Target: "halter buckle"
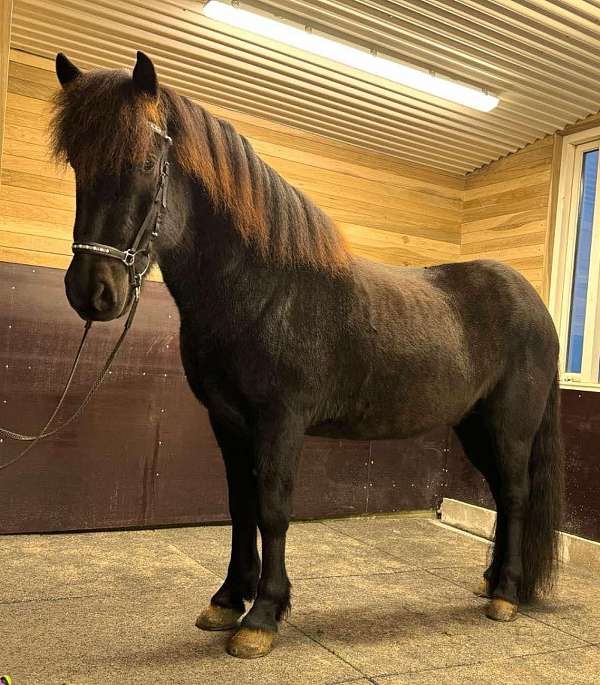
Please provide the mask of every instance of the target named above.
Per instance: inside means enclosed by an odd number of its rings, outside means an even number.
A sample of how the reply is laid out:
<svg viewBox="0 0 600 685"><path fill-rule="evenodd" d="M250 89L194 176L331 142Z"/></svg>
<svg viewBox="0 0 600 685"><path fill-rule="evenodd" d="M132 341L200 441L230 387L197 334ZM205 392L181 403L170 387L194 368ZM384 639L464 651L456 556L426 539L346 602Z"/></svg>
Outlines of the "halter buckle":
<svg viewBox="0 0 600 685"><path fill-rule="evenodd" d="M133 250L129 249L127 249L124 253L123 261L126 266L131 267L134 265L137 252Z"/></svg>

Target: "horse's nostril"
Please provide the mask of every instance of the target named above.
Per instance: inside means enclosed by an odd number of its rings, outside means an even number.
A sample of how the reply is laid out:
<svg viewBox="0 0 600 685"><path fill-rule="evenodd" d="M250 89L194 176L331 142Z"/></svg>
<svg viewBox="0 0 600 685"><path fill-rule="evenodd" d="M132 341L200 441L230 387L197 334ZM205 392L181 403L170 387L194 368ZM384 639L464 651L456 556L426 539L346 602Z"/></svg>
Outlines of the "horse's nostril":
<svg viewBox="0 0 600 685"><path fill-rule="evenodd" d="M101 281L96 286L92 298L92 305L97 312L106 312L112 309L115 305L115 299L113 291L105 282Z"/></svg>

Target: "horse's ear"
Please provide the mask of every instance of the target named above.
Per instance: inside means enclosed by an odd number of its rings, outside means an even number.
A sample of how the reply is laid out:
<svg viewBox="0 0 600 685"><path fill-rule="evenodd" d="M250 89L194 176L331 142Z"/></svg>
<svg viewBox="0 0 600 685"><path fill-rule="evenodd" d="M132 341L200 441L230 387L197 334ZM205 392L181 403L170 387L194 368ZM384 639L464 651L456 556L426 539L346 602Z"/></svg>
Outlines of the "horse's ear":
<svg viewBox="0 0 600 685"><path fill-rule="evenodd" d="M155 69L153 64L149 57L142 52L138 50L136 63L133 72L133 81L136 86L141 92L154 97L158 96L158 81Z"/></svg>
<svg viewBox="0 0 600 685"><path fill-rule="evenodd" d="M82 74L79 68L72 63L63 53L58 53L56 56L56 73L60 84L64 87L73 81Z"/></svg>

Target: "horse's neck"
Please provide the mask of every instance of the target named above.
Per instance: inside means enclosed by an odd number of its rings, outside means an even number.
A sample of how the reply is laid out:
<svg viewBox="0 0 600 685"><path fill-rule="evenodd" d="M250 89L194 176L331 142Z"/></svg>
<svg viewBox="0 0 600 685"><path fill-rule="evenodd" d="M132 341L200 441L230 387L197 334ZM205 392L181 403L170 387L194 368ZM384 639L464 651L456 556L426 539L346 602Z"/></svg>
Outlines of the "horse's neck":
<svg viewBox="0 0 600 685"><path fill-rule="evenodd" d="M165 282L176 302L183 323L192 322L196 329L202 328L205 333L230 335L242 322L246 325L259 318L262 308L274 290L280 286L278 276L270 270L260 266L251 249L244 244L238 233L224 216L216 216L210 212L196 209L185 220L185 227L179 237L176 245L159 253L159 262Z"/></svg>

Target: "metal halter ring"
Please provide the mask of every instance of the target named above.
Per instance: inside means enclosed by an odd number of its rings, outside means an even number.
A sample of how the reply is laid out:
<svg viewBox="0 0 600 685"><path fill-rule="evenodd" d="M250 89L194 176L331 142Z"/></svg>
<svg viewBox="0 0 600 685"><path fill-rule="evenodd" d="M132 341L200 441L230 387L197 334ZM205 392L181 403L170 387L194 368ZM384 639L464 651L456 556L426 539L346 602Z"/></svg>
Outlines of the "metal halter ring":
<svg viewBox="0 0 600 685"><path fill-rule="evenodd" d="M124 264L129 267L134 266L137 253L137 252L130 249L129 249L124 252L123 261Z"/></svg>

